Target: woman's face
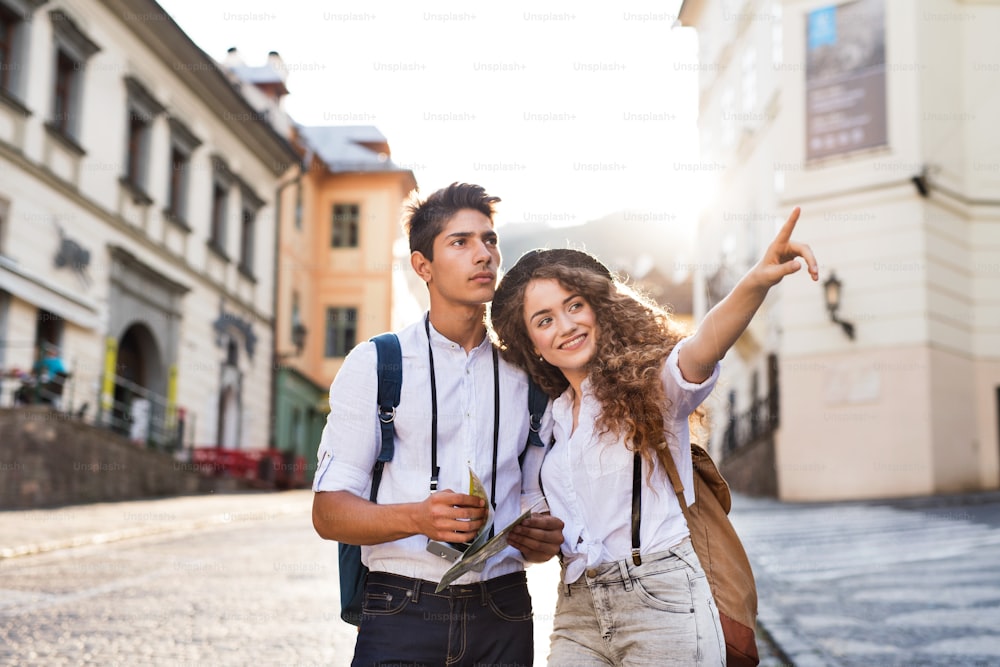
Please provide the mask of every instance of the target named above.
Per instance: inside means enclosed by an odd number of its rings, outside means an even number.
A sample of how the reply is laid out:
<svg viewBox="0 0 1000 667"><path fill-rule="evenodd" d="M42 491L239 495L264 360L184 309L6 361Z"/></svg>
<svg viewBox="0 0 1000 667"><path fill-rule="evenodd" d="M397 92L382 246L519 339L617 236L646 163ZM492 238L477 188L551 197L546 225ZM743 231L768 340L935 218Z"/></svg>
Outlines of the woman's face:
<svg viewBox="0 0 1000 667"><path fill-rule="evenodd" d="M571 383L586 376L587 368L597 349L598 328L593 310L588 302L579 294L566 290L556 279L532 279L526 287L524 294L524 317L529 337L534 347L533 353L561 370Z"/></svg>

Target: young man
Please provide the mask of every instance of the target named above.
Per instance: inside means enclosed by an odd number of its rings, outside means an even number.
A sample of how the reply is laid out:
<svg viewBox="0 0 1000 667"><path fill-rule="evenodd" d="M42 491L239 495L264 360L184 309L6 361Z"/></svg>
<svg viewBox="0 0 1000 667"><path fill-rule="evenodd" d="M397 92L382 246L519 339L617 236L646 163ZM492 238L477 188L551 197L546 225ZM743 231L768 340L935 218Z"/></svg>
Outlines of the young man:
<svg viewBox="0 0 1000 667"><path fill-rule="evenodd" d="M504 527L520 514L521 470L518 459L526 445L529 428L527 376L499 358L485 331L485 303L492 299L501 257L492 219L497 198L489 196L481 186L456 183L410 205L403 223L409 236L412 267L427 285L431 305L426 317L398 332L402 352L403 380L400 402L395 414L395 454L385 467L375 504L367 501L380 442L376 411L376 354L373 342L362 343L349 354L330 389L331 410L322 437L314 486L313 524L322 538L362 545L362 560L370 569L353 665L529 665L533 662L532 613L523 563L545 561L557 553L562 541L562 521L549 515L532 516L510 534L510 547L488 560L482 572L465 574L439 595L433 590L451 563L428 550L429 543L463 543L471 539L483 524L487 511L481 498L468 495L470 466L493 493L496 527Z"/></svg>

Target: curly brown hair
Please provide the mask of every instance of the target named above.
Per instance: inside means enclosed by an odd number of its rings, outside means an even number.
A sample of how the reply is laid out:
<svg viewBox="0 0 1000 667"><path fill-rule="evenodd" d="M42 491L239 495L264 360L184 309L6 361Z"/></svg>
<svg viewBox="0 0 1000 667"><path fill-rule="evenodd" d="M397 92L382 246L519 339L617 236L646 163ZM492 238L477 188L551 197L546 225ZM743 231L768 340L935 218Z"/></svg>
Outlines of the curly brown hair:
<svg viewBox="0 0 1000 667"><path fill-rule="evenodd" d="M603 408L595 426L599 433L614 433L650 462L655 458L664 470L668 453L664 417L670 408L663 389L661 371L666 358L684 333L663 308L615 277L595 258L578 250L536 250L523 256L501 280L491 307L489 321L490 331L507 360L526 371L551 398L557 398L570 384L559 369L534 355L524 316L524 291L532 279L556 279L565 290L582 295L594 312L599 332L596 352L590 363L588 376L592 390Z"/></svg>

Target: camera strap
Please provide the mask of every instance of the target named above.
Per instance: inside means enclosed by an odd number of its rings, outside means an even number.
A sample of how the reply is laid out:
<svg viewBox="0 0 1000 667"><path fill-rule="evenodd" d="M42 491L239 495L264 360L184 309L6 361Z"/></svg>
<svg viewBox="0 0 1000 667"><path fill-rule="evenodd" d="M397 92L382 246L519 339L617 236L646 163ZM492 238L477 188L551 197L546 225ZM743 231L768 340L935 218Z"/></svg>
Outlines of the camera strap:
<svg viewBox="0 0 1000 667"><path fill-rule="evenodd" d="M432 409L431 440L431 463L430 492L438 491L438 481L440 468L437 462L437 423L438 419L435 368L430 335L429 312L425 316L425 330L427 337ZM497 348L491 344L494 375L494 414L493 449L490 502L494 512L496 509L496 484L498 457L500 402L499 370L498 353ZM491 539L493 535L493 528L491 528Z"/></svg>

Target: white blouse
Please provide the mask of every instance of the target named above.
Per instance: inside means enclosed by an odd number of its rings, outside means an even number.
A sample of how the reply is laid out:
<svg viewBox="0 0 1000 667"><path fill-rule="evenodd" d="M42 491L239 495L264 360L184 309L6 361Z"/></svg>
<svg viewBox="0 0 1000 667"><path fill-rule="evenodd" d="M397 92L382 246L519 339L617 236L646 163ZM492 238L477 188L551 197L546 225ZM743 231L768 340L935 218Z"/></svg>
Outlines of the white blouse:
<svg viewBox="0 0 1000 667"><path fill-rule="evenodd" d="M631 507L633 454L616 436L606 433L598 437L594 428L601 406L590 390L589 380L584 380L577 430L572 432L572 388L568 389L550 405L554 443L541 464L541 481L551 513L565 522L563 549L566 583L575 582L588 567L631 557ZM685 490L684 495L689 505L694 502L693 477L688 417L712 391L721 370L718 363L709 378L700 384L690 383L683 378L678 365L678 354L686 339L677 344L666 359L661 375L666 397L672 406L663 423L672 435L669 446ZM689 535L685 519L665 472L657 464L650 484L646 482L647 465L644 461L642 494L641 553L647 554L665 551ZM525 502L531 503L541 496L537 470L524 470Z"/></svg>

